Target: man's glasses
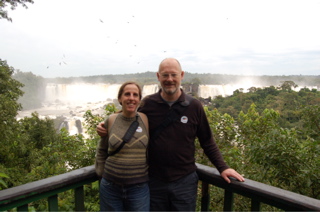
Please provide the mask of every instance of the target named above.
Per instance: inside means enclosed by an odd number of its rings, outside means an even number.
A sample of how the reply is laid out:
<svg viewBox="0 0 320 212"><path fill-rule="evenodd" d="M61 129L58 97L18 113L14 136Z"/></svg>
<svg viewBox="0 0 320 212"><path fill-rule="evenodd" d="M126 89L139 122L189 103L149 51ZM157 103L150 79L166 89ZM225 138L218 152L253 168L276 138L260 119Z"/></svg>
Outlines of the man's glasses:
<svg viewBox="0 0 320 212"><path fill-rule="evenodd" d="M172 76L170 77L174 79L178 77L178 74L160 74L161 77L165 79L170 78L168 77Z"/></svg>

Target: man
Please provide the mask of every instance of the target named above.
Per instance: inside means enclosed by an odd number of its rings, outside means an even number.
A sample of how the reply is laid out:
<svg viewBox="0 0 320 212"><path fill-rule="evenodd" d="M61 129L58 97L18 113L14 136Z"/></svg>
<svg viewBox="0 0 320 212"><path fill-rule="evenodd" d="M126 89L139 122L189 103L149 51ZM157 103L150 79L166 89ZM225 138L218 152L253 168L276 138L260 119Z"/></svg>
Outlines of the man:
<svg viewBox="0 0 320 212"><path fill-rule="evenodd" d="M197 137L205 153L221 174L222 177L229 183L231 182L229 177L233 177L240 181L244 181L244 179L239 173L232 169L225 163L221 154L213 138L209 124L201 103L195 99L189 100L184 92L180 87L184 76L184 72L181 67L179 61L173 58L166 58L160 63L157 77L162 87L159 92L148 96L144 98L138 111L145 113L148 117L149 123L150 137L148 153L149 171L149 179L150 195L151 199L150 206L151 211L170 211L174 210L181 211L195 211L197 194L197 189L198 177L196 173L195 156L195 138ZM180 111L179 118L159 132L156 132L159 126L165 119L167 115L172 110ZM105 135L105 130L99 125L97 129L99 135ZM181 105L186 104L185 109L181 110Z"/></svg>

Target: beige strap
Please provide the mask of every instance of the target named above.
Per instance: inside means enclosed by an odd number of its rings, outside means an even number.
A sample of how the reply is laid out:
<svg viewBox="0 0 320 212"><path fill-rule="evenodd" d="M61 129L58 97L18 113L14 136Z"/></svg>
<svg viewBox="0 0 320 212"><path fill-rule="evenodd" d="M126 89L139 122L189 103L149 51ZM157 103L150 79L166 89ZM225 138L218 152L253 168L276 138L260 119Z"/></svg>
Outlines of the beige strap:
<svg viewBox="0 0 320 212"><path fill-rule="evenodd" d="M144 124L148 132L149 132L149 129L148 120L147 116L143 113L138 112L139 116L141 117L142 121Z"/></svg>
<svg viewBox="0 0 320 212"><path fill-rule="evenodd" d="M110 130L115 120L118 115L118 113L114 114L111 114L108 119L108 127L107 125L108 131L108 135L110 135Z"/></svg>

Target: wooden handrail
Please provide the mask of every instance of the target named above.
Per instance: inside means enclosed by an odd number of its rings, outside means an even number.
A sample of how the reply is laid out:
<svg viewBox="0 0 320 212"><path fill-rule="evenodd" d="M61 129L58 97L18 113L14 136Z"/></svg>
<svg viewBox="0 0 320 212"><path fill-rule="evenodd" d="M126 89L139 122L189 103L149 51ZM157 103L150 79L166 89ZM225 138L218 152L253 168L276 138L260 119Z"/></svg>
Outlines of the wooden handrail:
<svg viewBox="0 0 320 212"><path fill-rule="evenodd" d="M299 194L261 183L248 179L244 182L239 182L234 180L229 184L224 181L217 170L213 168L201 164L197 164L197 172L199 176L199 180L203 181L202 192L203 196L201 206L205 209L208 207L210 199L208 196L208 189L210 184L225 189L225 209L233 209L232 203L233 193L236 193L252 199L252 210L257 210L260 203L265 203L284 210L298 211L320 211L320 200L301 195ZM98 180L95 171L94 166L92 165L63 174L11 188L0 191L0 211L6 210L17 207L23 207L27 204L38 199L43 199L49 197L53 197L59 193L68 190L81 188L81 186Z"/></svg>
<svg viewBox="0 0 320 212"><path fill-rule="evenodd" d="M234 180L229 184L221 177L217 169L206 166L201 164L197 164L197 172L200 180L205 182L230 191L250 198L254 202L262 202L276 207L284 210L291 211L320 211L320 200L312 198L299 194L282 189L255 181L249 179L245 179L245 182L241 182Z"/></svg>
<svg viewBox="0 0 320 212"><path fill-rule="evenodd" d="M75 170L59 175L33 182L0 191L0 211L6 210L11 207L13 208L22 206L28 203L39 199L43 199L62 192L67 190L74 189L98 180L95 170L94 165Z"/></svg>

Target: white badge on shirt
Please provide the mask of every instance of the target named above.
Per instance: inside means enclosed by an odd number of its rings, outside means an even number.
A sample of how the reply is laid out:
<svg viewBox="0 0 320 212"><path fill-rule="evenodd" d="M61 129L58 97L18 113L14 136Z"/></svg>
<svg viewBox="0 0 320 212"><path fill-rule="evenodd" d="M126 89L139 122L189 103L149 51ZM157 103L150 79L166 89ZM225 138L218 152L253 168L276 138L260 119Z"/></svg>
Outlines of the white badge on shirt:
<svg viewBox="0 0 320 212"><path fill-rule="evenodd" d="M136 131L137 132L142 132L142 128L139 126Z"/></svg>
<svg viewBox="0 0 320 212"><path fill-rule="evenodd" d="M181 119L182 124L183 123L187 123L188 122L188 118L186 116L182 116Z"/></svg>

